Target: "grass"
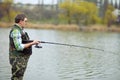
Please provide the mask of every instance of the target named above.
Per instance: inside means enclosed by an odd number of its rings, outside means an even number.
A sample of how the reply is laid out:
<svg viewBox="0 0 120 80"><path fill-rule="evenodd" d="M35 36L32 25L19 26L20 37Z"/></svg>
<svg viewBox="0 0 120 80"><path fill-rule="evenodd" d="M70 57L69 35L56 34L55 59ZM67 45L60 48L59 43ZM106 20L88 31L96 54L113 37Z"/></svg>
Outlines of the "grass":
<svg viewBox="0 0 120 80"><path fill-rule="evenodd" d="M12 24L13 23L4 22L0 22L0 27L5 28L9 28Z"/></svg>
<svg viewBox="0 0 120 80"><path fill-rule="evenodd" d="M79 26L78 26L74 24L70 25L66 24L54 25L56 24L34 24L30 23L26 25L29 26L26 28L30 28L43 29L48 29L61 30L79 30Z"/></svg>
<svg viewBox="0 0 120 80"><path fill-rule="evenodd" d="M100 24L85 26L79 26L74 24L68 25L70 24L57 24L59 25L51 24L45 24L35 23L37 24L31 23L27 23L26 29L27 28L42 29L47 29L60 30L64 30L79 31L105 31L116 32L120 32L120 27L113 25L110 27L109 28L105 25L100 25ZM12 26L14 23L12 23L0 22L0 27L4 28L8 28Z"/></svg>

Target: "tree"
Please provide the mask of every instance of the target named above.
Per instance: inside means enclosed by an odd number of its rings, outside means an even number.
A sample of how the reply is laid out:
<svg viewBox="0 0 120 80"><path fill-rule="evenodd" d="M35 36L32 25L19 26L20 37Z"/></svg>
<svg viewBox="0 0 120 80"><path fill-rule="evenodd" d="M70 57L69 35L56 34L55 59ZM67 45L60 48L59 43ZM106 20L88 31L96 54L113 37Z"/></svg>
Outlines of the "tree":
<svg viewBox="0 0 120 80"><path fill-rule="evenodd" d="M51 4L52 11L54 8L54 0L50 0L53 2L51 2L52 6Z"/></svg>
<svg viewBox="0 0 120 80"><path fill-rule="evenodd" d="M113 12L115 8L111 5L108 5L105 13L104 19L104 23L108 25L109 28L114 20L115 22L116 17L114 16L112 12Z"/></svg>
<svg viewBox="0 0 120 80"><path fill-rule="evenodd" d="M71 20L72 14L71 15L72 11L72 3L68 0L69 1L65 1L65 2L60 4L60 7L63 11L64 12L60 15L67 20L69 24L71 24Z"/></svg>
<svg viewBox="0 0 120 80"><path fill-rule="evenodd" d="M108 0L105 0L103 6L103 18L105 15L105 13L107 9L108 5Z"/></svg>
<svg viewBox="0 0 120 80"><path fill-rule="evenodd" d="M2 20L3 18L7 20L5 21L9 21L10 22L11 21L11 17L13 13L13 11L11 7L13 7L11 5L13 4L13 0L5 0L1 3L0 4L0 16Z"/></svg>
<svg viewBox="0 0 120 80"><path fill-rule="evenodd" d="M11 10L11 6L13 2L13 0L4 0L3 4L2 5L3 10L4 8L4 12L7 16L8 21L10 22L11 20L11 12L10 14Z"/></svg>
<svg viewBox="0 0 120 80"><path fill-rule="evenodd" d="M78 24L84 24L97 23L95 22L99 21L98 15L98 11L97 7L94 3L86 2L87 1L77 3L75 2L65 1L67 2L65 2L61 4L60 3L60 7L63 11L64 12L60 15L62 16L67 20L68 20L69 25L71 23L73 22L71 21L74 21Z"/></svg>
<svg viewBox="0 0 120 80"><path fill-rule="evenodd" d="M84 18L82 20L86 21L83 23L88 24L94 24L100 22L100 18L98 16L98 9L95 3L91 2L81 2L80 5L81 6L85 8L83 9L87 11L80 10L82 11L81 12L83 11L84 13L83 12L84 16L82 15L80 15Z"/></svg>

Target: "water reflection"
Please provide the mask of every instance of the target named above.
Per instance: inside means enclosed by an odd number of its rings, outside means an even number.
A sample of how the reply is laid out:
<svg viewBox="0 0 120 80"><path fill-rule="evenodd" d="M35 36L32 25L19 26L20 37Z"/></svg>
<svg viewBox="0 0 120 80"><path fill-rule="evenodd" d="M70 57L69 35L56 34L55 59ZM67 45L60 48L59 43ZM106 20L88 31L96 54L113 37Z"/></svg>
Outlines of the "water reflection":
<svg viewBox="0 0 120 80"><path fill-rule="evenodd" d="M120 67L119 69L120 63L120 53L119 55L120 50L119 48L120 46L119 33L108 33L92 32L88 33L82 32L59 31L49 30L41 30L31 29L27 29L27 32L31 35L31 39L38 39L48 41L65 43L72 44L82 45L90 47L93 47L110 51L114 52L117 54L113 54L108 52L94 50L90 49L78 48L62 46L55 45L41 44L43 47L44 48L40 49L33 48L33 53L29 61L27 70L25 74L24 80L71 80L120 80L119 76L120 74ZM2 46L0 46L0 56L1 60L0 67L0 80L9 80L10 78L10 66L8 60L8 49L7 44L8 46L8 41L6 36L4 36L4 32L6 32L7 36L8 36L9 29L0 29L0 36L4 37L3 38L0 40L0 44L4 45ZM6 48L7 46L7 50Z"/></svg>

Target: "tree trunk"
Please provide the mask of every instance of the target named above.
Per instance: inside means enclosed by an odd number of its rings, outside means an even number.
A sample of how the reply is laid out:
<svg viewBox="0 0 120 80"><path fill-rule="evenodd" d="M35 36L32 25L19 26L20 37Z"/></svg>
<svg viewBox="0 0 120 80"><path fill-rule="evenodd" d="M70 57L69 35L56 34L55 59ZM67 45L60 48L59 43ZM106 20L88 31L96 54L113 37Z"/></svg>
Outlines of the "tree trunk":
<svg viewBox="0 0 120 80"><path fill-rule="evenodd" d="M103 18L105 15L105 13L107 9L108 4L108 0L104 0L103 9Z"/></svg>

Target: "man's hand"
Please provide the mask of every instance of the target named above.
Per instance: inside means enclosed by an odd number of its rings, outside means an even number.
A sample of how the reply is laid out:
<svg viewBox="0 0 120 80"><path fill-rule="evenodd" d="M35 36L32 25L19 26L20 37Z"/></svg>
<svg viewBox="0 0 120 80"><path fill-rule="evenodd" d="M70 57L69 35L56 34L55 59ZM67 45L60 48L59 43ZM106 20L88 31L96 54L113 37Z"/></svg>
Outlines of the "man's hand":
<svg viewBox="0 0 120 80"><path fill-rule="evenodd" d="M24 44L24 48L27 48L33 45L36 45L40 43L40 41L36 40L32 40L34 41Z"/></svg>
<svg viewBox="0 0 120 80"><path fill-rule="evenodd" d="M40 43L40 41L36 40L32 40L34 41L30 44L35 45Z"/></svg>

